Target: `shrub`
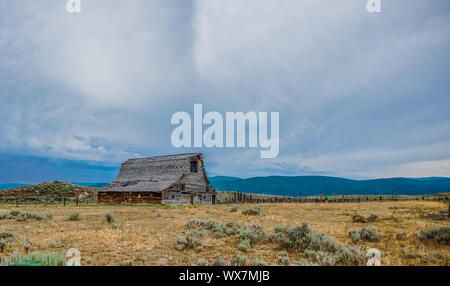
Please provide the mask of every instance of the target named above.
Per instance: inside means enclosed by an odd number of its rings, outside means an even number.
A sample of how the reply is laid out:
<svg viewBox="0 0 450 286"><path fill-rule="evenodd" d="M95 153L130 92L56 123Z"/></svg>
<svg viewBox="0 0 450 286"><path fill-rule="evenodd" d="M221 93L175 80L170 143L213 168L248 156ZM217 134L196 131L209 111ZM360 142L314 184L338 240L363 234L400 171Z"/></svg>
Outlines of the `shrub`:
<svg viewBox="0 0 450 286"><path fill-rule="evenodd" d="M189 249L197 247L202 246L202 242L201 240L202 232L190 231L185 235L178 235L177 238L178 249L181 250L185 249Z"/></svg>
<svg viewBox="0 0 450 286"><path fill-rule="evenodd" d="M70 215L69 220L70 221L79 221L80 219L79 215L78 213L74 213Z"/></svg>
<svg viewBox="0 0 450 286"><path fill-rule="evenodd" d="M424 230L421 230L421 233L417 236L419 240L424 241L433 241L444 244L450 244L450 226L444 226L440 227L436 227Z"/></svg>
<svg viewBox="0 0 450 286"><path fill-rule="evenodd" d="M17 216L22 213L21 212L19 209L12 209L9 214L12 216Z"/></svg>
<svg viewBox="0 0 450 286"><path fill-rule="evenodd" d="M277 242L287 249L291 249L299 252L309 260L313 261L321 265L349 264L356 265L364 264L364 254L356 248L342 246L335 243L333 238L324 233L314 233L310 227L308 222L303 222L302 225L296 226L290 228L284 227L276 227L276 233L274 239Z"/></svg>
<svg viewBox="0 0 450 286"><path fill-rule="evenodd" d="M233 222L229 222L224 225L217 221L213 219L211 219L207 222L193 218L192 218L185 224L185 228L189 230L195 229L196 230L204 230L210 235L214 237L219 238L226 236L235 235L239 233L240 227L238 223Z"/></svg>
<svg viewBox="0 0 450 286"><path fill-rule="evenodd" d="M354 215L356 216L353 216L353 222L361 223L365 223L366 221L366 219L362 216L358 215Z"/></svg>
<svg viewBox="0 0 450 286"><path fill-rule="evenodd" d="M247 256L243 255L238 255L231 259L231 265L236 266L245 266L245 265L247 261Z"/></svg>
<svg viewBox="0 0 450 286"><path fill-rule="evenodd" d="M197 263L197 266L206 266L208 263L208 261L204 258L200 258Z"/></svg>
<svg viewBox="0 0 450 286"><path fill-rule="evenodd" d="M267 266L267 262L263 261L265 260L260 260L256 258L252 261L252 265L255 266Z"/></svg>
<svg viewBox="0 0 450 286"><path fill-rule="evenodd" d="M252 225L251 227L245 226L239 233L238 237L241 241L244 240L249 240L251 246L256 243L261 242L267 242L271 240L271 236L265 231L263 227L259 226Z"/></svg>
<svg viewBox="0 0 450 286"><path fill-rule="evenodd" d="M0 231L0 239L4 239L6 240L11 239L13 238L13 234L11 232L5 231Z"/></svg>
<svg viewBox="0 0 450 286"><path fill-rule="evenodd" d="M59 238L55 238L57 239L54 239L50 241L49 240L46 244L47 247L54 248L58 247L61 243L61 240Z"/></svg>
<svg viewBox="0 0 450 286"><path fill-rule="evenodd" d="M375 214L371 214L368 218L367 220L370 222L373 222L377 220L378 218L379 217Z"/></svg>
<svg viewBox="0 0 450 286"><path fill-rule="evenodd" d="M3 252L7 246L7 242L3 239L0 239L0 252Z"/></svg>
<svg viewBox="0 0 450 286"><path fill-rule="evenodd" d="M396 239L399 240L407 239L406 238L406 233L404 232L398 232L396 235Z"/></svg>
<svg viewBox="0 0 450 286"><path fill-rule="evenodd" d="M16 221L21 222L23 222L27 220L27 217L23 214L21 213L16 216Z"/></svg>
<svg viewBox="0 0 450 286"><path fill-rule="evenodd" d="M185 227L186 229L201 228L206 228L206 223L203 221L195 218L191 218L186 222Z"/></svg>
<svg viewBox="0 0 450 286"><path fill-rule="evenodd" d="M28 254L30 247L31 249L31 244L28 242L24 242L22 245L26 253L27 254Z"/></svg>
<svg viewBox="0 0 450 286"><path fill-rule="evenodd" d="M230 207L230 212L237 212L239 208L239 206L234 205Z"/></svg>
<svg viewBox="0 0 450 286"><path fill-rule="evenodd" d="M251 248L250 240L248 239L244 239L246 240L241 240L239 244L238 249L243 252L247 252L249 248Z"/></svg>
<svg viewBox="0 0 450 286"><path fill-rule="evenodd" d="M361 240L365 241L374 242L379 241L381 236L377 235L376 227L367 226L364 226L361 230L360 232Z"/></svg>
<svg viewBox="0 0 450 286"><path fill-rule="evenodd" d="M276 257L278 258L278 262L282 265L286 266L289 265L289 259L288 254L287 252L283 252L281 253Z"/></svg>
<svg viewBox="0 0 450 286"><path fill-rule="evenodd" d="M260 215L261 209L259 206L258 206L251 208L247 208L242 211L242 214L247 215Z"/></svg>
<svg viewBox="0 0 450 286"><path fill-rule="evenodd" d="M133 266L133 260L127 260L123 262L122 265L123 266Z"/></svg>
<svg viewBox="0 0 450 286"><path fill-rule="evenodd" d="M120 227L120 223L113 223L112 226L113 229L119 229Z"/></svg>
<svg viewBox="0 0 450 286"><path fill-rule="evenodd" d="M10 219L12 216L11 217L10 213L6 212L2 212L1 214L0 212L0 220L6 219Z"/></svg>
<svg viewBox="0 0 450 286"><path fill-rule="evenodd" d="M48 212L50 213L46 213L48 214L46 215L48 219L53 219L54 215L54 213L52 212Z"/></svg>
<svg viewBox="0 0 450 286"><path fill-rule="evenodd" d="M217 257L213 263L213 266L223 266L225 265L225 261L224 258L220 256L221 257Z"/></svg>
<svg viewBox="0 0 450 286"><path fill-rule="evenodd" d="M116 222L116 219L114 213L110 211L106 211L104 215L104 221L108 223L112 223Z"/></svg>
<svg viewBox="0 0 450 286"><path fill-rule="evenodd" d="M350 238L353 244L354 243L355 243L361 240L361 235L359 231L357 230L353 230L355 231L350 231L349 234Z"/></svg>

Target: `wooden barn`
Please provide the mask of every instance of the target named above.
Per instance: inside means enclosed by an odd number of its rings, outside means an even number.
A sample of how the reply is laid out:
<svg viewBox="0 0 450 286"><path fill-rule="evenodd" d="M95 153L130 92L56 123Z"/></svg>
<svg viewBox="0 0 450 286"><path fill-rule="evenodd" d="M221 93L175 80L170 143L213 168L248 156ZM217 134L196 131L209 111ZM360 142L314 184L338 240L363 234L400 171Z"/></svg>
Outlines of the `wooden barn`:
<svg viewBox="0 0 450 286"><path fill-rule="evenodd" d="M99 190L98 195L98 202L108 204L160 204L183 205L206 204L216 204L216 193L210 185L205 170L201 153L191 153L189 154L181 154L138 159L131 159L123 163L121 167L118 175L112 183Z"/></svg>

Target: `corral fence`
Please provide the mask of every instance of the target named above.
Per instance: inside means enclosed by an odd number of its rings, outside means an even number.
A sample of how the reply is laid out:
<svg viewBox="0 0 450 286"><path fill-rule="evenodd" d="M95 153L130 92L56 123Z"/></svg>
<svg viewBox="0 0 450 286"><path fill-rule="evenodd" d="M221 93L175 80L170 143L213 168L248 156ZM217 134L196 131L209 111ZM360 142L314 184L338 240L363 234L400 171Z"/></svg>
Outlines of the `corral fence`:
<svg viewBox="0 0 450 286"><path fill-rule="evenodd" d="M281 196L257 194L253 194L227 191L228 192L219 192L218 200L218 204L254 203L260 204L261 203L357 203L373 201L420 201L418 200L427 201L437 201L450 202L450 194L418 195L420 196L406 195L395 195L394 191L391 195L347 195L343 192L341 195L323 196L322 193L318 196L303 196L300 192L300 195L296 197L292 196Z"/></svg>

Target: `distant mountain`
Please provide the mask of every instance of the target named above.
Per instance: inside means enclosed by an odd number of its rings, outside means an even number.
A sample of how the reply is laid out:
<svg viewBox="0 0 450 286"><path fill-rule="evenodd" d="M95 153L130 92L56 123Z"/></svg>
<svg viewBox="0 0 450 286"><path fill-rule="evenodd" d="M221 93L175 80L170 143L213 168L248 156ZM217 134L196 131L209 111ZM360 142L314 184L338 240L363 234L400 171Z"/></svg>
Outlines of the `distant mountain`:
<svg viewBox="0 0 450 286"><path fill-rule="evenodd" d="M393 189L397 195L422 195L438 193L446 193L450 192L450 178L441 178L437 177L423 178L398 178L363 180L354 180L335 177L319 176L280 176L258 177L244 179L235 177L219 176L209 177L211 184L216 190L225 191L237 191L249 193L294 196L299 196L300 192L305 196L317 196L322 191L324 196L337 195L341 195L343 190L348 195L366 194L379 195L391 195ZM85 187L102 188L109 183L85 183L75 182L71 184ZM21 187L28 186L28 184L0 184L0 190L4 190Z"/></svg>
<svg viewBox="0 0 450 286"><path fill-rule="evenodd" d="M372 179L374 180L354 180L334 177L320 176L294 176L290 177L282 176L257 177L245 179L230 177L219 176L209 178L211 184L216 190L225 191L237 191L249 193L294 196L299 196L300 192L305 196L314 196L319 195L321 191L326 196L342 194L343 190L348 195L366 194L379 195L391 195L393 190L399 195L417 195L424 194L445 193L450 192L450 178L420 178L416 179L406 178Z"/></svg>

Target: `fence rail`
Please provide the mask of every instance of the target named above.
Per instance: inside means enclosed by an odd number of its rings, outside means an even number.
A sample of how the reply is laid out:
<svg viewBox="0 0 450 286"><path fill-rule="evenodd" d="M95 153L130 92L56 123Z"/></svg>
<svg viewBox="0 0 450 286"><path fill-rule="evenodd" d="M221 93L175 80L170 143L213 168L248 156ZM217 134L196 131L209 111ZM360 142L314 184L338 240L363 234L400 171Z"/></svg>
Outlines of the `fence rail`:
<svg viewBox="0 0 450 286"><path fill-rule="evenodd" d="M358 203L372 201L417 201L421 200L434 201L442 201L446 202L450 201L450 194L446 195L439 195L441 194L415 196L405 195L394 195L396 194L388 195L347 195L343 194L338 196L323 196L322 193L318 196L311 196L303 197L302 193L299 197L287 196L279 196L271 195L253 194L237 192L219 192L218 200L218 204L251 203L342 203L349 202Z"/></svg>

